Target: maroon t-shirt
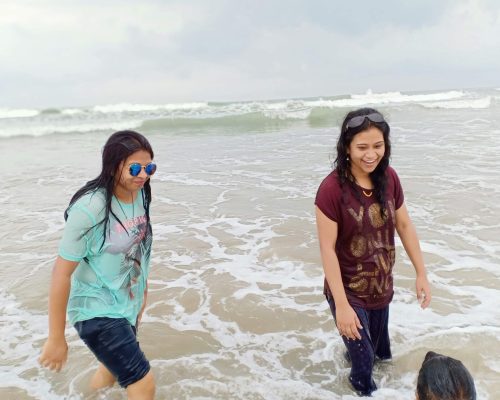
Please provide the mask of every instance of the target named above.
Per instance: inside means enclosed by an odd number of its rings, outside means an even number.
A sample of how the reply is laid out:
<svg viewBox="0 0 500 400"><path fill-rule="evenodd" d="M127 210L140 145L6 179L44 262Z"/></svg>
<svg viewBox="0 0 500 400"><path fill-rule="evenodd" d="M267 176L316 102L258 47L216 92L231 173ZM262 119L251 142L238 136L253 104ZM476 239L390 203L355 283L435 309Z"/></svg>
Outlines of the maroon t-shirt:
<svg viewBox="0 0 500 400"><path fill-rule="evenodd" d="M388 167L386 171L387 180L386 189L386 208L388 217L384 220L380 214L380 206L371 190L364 190L368 197L362 192L362 188L357 186L360 195L358 200L347 183L341 188L337 172L333 171L324 179L319 188L316 197L315 204L327 217L338 224L338 235L335 247L335 251L339 261L342 279L347 298L351 305L368 309L378 309L387 306L393 298L393 280L392 271L395 261L395 245L394 241L395 227L395 211L402 206L404 199L403 191L398 177L394 169ZM325 278L325 294L331 294L328 284Z"/></svg>

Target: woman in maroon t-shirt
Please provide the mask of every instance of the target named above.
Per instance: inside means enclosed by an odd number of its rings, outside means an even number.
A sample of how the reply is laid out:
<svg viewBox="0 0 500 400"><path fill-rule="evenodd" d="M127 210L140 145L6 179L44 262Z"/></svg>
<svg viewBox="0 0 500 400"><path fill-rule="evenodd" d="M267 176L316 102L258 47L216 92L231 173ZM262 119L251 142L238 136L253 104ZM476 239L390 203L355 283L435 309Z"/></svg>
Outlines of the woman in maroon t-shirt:
<svg viewBox="0 0 500 400"><path fill-rule="evenodd" d="M349 379L357 393L368 396L377 388L372 378L372 370L375 359L390 359L391 355L388 328L389 304L393 296L393 279L392 270L395 260L394 234L396 230L416 271L416 293L422 308L427 308L432 298L417 235L405 205L403 191L397 174L389 165L391 146L389 136L390 128L382 115L374 109L364 108L346 114L337 145L337 154L334 171L325 178L319 187L316 198L316 217L322 262L325 274L325 293L338 329L347 348L346 357L353 363Z"/></svg>

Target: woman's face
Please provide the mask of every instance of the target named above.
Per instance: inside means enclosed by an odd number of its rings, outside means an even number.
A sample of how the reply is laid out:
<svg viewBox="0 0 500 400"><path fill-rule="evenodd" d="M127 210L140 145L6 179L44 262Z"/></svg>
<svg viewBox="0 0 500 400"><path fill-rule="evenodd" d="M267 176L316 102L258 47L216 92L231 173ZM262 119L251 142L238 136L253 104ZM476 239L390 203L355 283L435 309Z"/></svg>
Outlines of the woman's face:
<svg viewBox="0 0 500 400"><path fill-rule="evenodd" d="M382 131L374 126L370 126L369 128L356 134L353 138L347 150L348 155L350 159L350 167L352 175L356 178L366 177L375 170L385 154L385 144Z"/></svg>
<svg viewBox="0 0 500 400"><path fill-rule="evenodd" d="M144 169L145 166L152 162L150 153L144 150L139 150L131 155L119 165L115 175L118 179L115 185L115 191L124 192L138 192L144 185L150 177L146 173ZM132 176L130 173L130 164L137 163L143 167L137 176Z"/></svg>

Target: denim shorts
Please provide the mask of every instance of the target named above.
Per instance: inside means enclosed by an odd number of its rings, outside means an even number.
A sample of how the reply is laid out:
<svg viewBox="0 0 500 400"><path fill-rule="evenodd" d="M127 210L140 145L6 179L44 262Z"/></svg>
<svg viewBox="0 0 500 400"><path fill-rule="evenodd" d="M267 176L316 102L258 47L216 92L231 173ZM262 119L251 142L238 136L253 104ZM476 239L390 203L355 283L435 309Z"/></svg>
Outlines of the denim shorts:
<svg viewBox="0 0 500 400"><path fill-rule="evenodd" d="M136 336L136 329L124 318L115 318L98 317L84 321L76 322L74 326L81 338L96 357L115 377L120 385L125 388L143 378L150 371L150 365L144 354L140 348Z"/></svg>

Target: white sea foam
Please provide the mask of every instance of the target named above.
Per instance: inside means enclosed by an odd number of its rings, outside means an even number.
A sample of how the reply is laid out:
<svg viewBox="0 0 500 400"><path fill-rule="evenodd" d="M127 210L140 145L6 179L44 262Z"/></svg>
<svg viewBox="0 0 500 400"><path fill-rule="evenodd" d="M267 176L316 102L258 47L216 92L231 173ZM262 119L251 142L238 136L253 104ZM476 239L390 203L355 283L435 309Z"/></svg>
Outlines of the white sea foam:
<svg viewBox="0 0 500 400"><path fill-rule="evenodd" d="M289 119L304 119L308 118L312 109L319 108L356 107L367 105L379 105L405 103L413 103L432 102L458 99L467 95L462 91L453 91L425 94L403 94L399 92L395 92L373 93L370 89L364 94L359 95L354 94L345 99L334 99L328 100L320 98L316 100L290 100L279 102L259 102L235 104L229 104L224 107L226 112L230 114L244 111L248 112L257 111L261 111L267 116L272 118Z"/></svg>
<svg viewBox="0 0 500 400"><path fill-rule="evenodd" d="M38 115L39 115L39 111L34 109L12 109L0 108L0 119L9 118L25 118L32 117Z"/></svg>
<svg viewBox="0 0 500 400"><path fill-rule="evenodd" d="M312 109L302 108L301 109L289 110L283 109L279 110L273 109L264 110L263 115L269 118L274 119L279 119L283 120L292 119L303 120L308 118Z"/></svg>
<svg viewBox="0 0 500 400"><path fill-rule="evenodd" d="M342 99L330 99L304 100L298 100L293 103L296 108L312 109L315 108L332 108L357 107L369 105L380 105L404 103L417 103L448 100L461 98L467 95L462 91L452 91L428 94L403 94L399 92L394 92L374 93L369 90L366 94L356 95L352 95L348 98ZM283 107L290 104L290 102L278 103ZM261 107L269 107L265 102Z"/></svg>
<svg viewBox="0 0 500 400"><path fill-rule="evenodd" d="M6 293L0 287L0 333L2 337L0 344L0 353L2 361L0 368L0 387L6 388L11 387L16 387L24 391L34 398L52 400L75 399L80 397L73 395L59 395L54 391L50 382L46 379L47 375L38 364L39 350L39 344L46 339L47 331L47 315L34 314L23 308L13 296ZM74 341L75 335L68 332L71 346L75 345Z"/></svg>
<svg viewBox="0 0 500 400"><path fill-rule="evenodd" d="M61 110L61 114L70 115L70 116L75 115L80 115L85 113L86 111L86 110L78 108L66 108Z"/></svg>
<svg viewBox="0 0 500 400"><path fill-rule="evenodd" d="M482 109L489 108L491 104L491 95L483 98L462 100L441 101L425 103L422 103L423 106L429 108L457 109Z"/></svg>
<svg viewBox="0 0 500 400"><path fill-rule="evenodd" d="M163 110L167 111L182 110L196 110L203 109L208 107L208 103L184 103L174 104L176 103L168 104L141 104L121 103L119 104L99 105L92 108L93 112L106 113L114 113L135 112L139 112L158 111Z"/></svg>
<svg viewBox="0 0 500 400"><path fill-rule="evenodd" d="M134 129L139 128L142 124L143 120L131 120L127 121L119 120L114 121L105 122L95 121L90 121L87 123L71 123L54 125L50 124L46 125L41 124L37 125L33 124L13 127L0 127L0 137L31 136L42 136L50 134L81 133L86 133L100 131L114 131L126 129Z"/></svg>
<svg viewBox="0 0 500 400"><path fill-rule="evenodd" d="M418 94L408 95L397 92L374 93L369 89L366 94L358 95L351 95L350 99L332 100L331 105L335 107L357 107L365 105L379 105L403 103L417 103L431 101L456 99L465 96L465 93L461 91L452 91L428 94Z"/></svg>

